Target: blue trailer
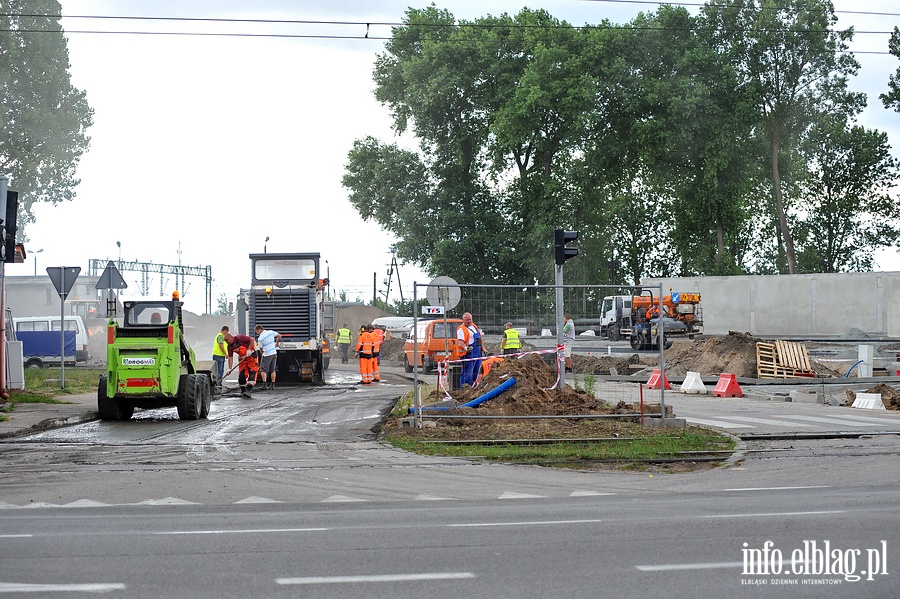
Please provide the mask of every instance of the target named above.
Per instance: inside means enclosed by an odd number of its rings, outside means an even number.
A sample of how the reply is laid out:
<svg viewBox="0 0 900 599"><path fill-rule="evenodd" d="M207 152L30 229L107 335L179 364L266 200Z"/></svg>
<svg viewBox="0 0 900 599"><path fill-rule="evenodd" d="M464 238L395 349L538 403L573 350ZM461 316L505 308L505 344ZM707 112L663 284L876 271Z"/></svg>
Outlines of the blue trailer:
<svg viewBox="0 0 900 599"><path fill-rule="evenodd" d="M41 368L47 366L60 366L60 331L16 331L16 339L21 341L23 346L23 360L26 368ZM76 331L64 331L64 341L65 365L76 365Z"/></svg>

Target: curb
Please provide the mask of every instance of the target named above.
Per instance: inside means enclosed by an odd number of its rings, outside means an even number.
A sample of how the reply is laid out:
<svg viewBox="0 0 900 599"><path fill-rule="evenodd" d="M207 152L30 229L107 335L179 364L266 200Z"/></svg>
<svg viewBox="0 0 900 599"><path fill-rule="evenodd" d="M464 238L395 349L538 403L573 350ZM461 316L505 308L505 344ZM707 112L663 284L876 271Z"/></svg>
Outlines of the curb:
<svg viewBox="0 0 900 599"><path fill-rule="evenodd" d="M4 433L0 433L0 439L6 439L29 435L67 426L88 422L99 419L99 412L98 411L88 412L65 418L52 418L46 419L28 428L21 429Z"/></svg>
<svg viewBox="0 0 900 599"><path fill-rule="evenodd" d="M731 433L727 433L735 442L735 448L731 456L722 462L722 467L728 468L733 466L745 458L747 450L747 442L741 438Z"/></svg>

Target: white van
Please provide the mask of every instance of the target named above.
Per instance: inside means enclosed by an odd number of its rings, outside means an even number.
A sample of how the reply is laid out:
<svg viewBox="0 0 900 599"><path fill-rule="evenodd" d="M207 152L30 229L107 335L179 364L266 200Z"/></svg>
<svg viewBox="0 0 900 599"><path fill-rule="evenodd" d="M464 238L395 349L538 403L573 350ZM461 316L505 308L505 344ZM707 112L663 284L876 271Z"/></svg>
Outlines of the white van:
<svg viewBox="0 0 900 599"><path fill-rule="evenodd" d="M59 317L48 316L14 317L16 338L23 342L23 357L26 367L38 368L47 365L58 365L60 361L60 344L59 340L60 322ZM66 347L66 363L75 362L88 362L91 358L88 335L84 322L80 316L65 316L65 330L74 332L74 349Z"/></svg>

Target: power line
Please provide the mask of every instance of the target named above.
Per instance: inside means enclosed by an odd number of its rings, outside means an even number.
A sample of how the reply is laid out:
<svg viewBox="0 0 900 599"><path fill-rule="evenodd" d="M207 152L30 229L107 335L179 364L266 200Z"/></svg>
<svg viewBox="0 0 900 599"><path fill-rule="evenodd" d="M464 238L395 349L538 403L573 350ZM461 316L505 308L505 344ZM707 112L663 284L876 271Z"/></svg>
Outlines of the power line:
<svg viewBox="0 0 900 599"><path fill-rule="evenodd" d="M1 17L104 20L120 20L162 22L221 23L280 25L316 25L365 27L365 35L227 32L207 32L127 30L64 29L65 34L106 35L156 35L192 37L218 37L296 39L353 40L389 41L396 38L370 34L370 27L402 27L428 29L464 28L483 29L507 29L509 24L466 23L438 24L421 23L413 24L399 22L289 19L251 19L192 17L170 17L111 15L54 15L0 13ZM602 28L611 30L634 31L682 31L697 30L700 28L636 27L625 25L593 25L575 26L568 24L552 25L532 25L512 24L517 29L551 29L555 28L578 29ZM661 5L666 3L647 0L582 0L594 2ZM877 16L900 16L900 14L859 11L835 11L835 13ZM33 33L45 33L59 30L17 28L0 30L0 32ZM893 31L854 31L854 35L891 35ZM724 6L698 3L674 3L679 6ZM891 54L886 51L854 51L858 54ZM474 38L471 42L485 42Z"/></svg>

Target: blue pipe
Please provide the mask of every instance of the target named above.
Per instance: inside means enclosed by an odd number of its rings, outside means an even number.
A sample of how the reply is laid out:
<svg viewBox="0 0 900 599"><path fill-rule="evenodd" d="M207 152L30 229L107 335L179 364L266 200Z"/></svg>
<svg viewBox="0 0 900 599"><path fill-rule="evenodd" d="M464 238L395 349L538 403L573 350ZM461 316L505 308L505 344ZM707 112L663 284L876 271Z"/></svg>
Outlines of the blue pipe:
<svg viewBox="0 0 900 599"><path fill-rule="evenodd" d="M858 365L864 362L864 360L858 360L857 362L853 364L847 372L847 373L843 375L843 378L849 378L849 376L853 369Z"/></svg>
<svg viewBox="0 0 900 599"><path fill-rule="evenodd" d="M497 387L479 397L455 407L475 407L486 401L491 400L517 383L515 378L511 377ZM421 410L438 411L442 411L450 409L456 409L445 406L433 406L429 407L422 407ZM415 408L409 407L409 413L414 413Z"/></svg>

